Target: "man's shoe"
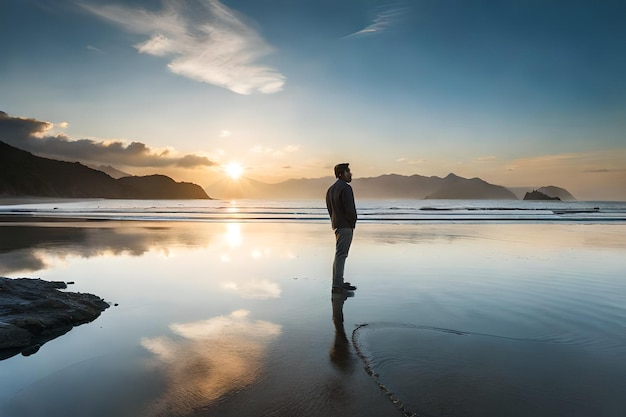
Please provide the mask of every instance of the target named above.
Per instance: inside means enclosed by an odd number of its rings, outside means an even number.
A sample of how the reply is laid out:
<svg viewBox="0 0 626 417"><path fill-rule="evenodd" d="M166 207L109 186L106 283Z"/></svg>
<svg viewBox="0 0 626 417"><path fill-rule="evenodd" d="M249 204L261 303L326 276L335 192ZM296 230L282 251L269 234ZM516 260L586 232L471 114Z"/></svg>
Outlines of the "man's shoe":
<svg viewBox="0 0 626 417"><path fill-rule="evenodd" d="M352 291L357 289L357 287L352 285L348 282L344 282L342 287L344 290L348 290Z"/></svg>

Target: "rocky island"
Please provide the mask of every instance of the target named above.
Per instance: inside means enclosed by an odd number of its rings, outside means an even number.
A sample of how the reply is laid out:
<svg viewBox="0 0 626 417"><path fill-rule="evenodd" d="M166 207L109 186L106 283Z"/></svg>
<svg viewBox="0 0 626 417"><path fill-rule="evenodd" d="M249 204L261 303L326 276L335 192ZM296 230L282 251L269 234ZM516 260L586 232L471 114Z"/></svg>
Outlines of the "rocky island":
<svg viewBox="0 0 626 417"><path fill-rule="evenodd" d="M549 200L556 201L560 201L562 200L558 197L553 197L549 196L542 192L538 190L534 190L531 192L527 192L524 197L523 200L527 201L530 200L536 201Z"/></svg>
<svg viewBox="0 0 626 417"><path fill-rule="evenodd" d="M75 326L93 321L110 305L103 300L93 294L59 291L68 287L66 283L58 281L46 281L39 279L21 278L15 279L0 277L0 360L6 359L20 353L26 356L37 352L43 344L68 332Z"/></svg>

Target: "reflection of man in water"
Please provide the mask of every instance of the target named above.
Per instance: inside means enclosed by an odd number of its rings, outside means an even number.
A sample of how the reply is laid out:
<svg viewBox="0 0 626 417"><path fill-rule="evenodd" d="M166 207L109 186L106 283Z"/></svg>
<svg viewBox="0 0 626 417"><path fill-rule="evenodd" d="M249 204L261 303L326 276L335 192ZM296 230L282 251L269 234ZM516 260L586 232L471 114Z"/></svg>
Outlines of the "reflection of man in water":
<svg viewBox="0 0 626 417"><path fill-rule="evenodd" d="M333 321L335 328L335 337L333 345L330 352L330 359L338 368L344 371L348 371L352 370L353 363L350 350L350 344L344 329L343 308L344 303L347 297L347 294L337 294L333 293L331 297L333 316Z"/></svg>
<svg viewBox="0 0 626 417"><path fill-rule="evenodd" d="M334 166L334 172L337 179L335 183L329 188L326 194L326 204L331 220L332 227L335 231L336 245L335 256L333 264L333 274L332 293L341 293L347 290L357 289L349 283L344 281L344 271L345 263L350 247L357 218L354 196L352 188L349 184L353 178L348 163L342 163Z"/></svg>

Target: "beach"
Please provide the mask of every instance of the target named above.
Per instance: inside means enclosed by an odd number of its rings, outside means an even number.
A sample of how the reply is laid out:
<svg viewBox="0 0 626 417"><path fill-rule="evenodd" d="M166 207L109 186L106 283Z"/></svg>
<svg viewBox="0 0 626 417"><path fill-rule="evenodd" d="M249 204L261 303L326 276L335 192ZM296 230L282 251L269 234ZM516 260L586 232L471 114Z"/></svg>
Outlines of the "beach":
<svg viewBox="0 0 626 417"><path fill-rule="evenodd" d="M626 225L622 222L466 222L406 223L374 221L358 224L346 266L346 279L359 288L346 298L331 298L330 284L335 235L317 211L310 221L261 219L190 221L161 219L155 221L112 218L75 221L71 215L63 221L19 218L1 224L0 276L72 282L71 291L93 293L113 305L98 318L48 342L33 356L16 356L0 362L0 415L9 417L122 416L385 416L408 415L447 416L526 416L530 415L621 416L623 411L622 389L626 374L623 358L626 351Z"/></svg>

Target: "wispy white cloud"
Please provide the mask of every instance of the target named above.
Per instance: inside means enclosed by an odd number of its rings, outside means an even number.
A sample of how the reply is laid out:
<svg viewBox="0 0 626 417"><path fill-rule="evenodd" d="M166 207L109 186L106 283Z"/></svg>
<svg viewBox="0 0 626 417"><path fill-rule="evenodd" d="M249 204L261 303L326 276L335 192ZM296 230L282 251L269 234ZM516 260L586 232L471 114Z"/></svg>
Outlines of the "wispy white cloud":
<svg viewBox="0 0 626 417"><path fill-rule="evenodd" d="M87 45L86 48L87 50L99 53L100 54L104 54L104 51L96 47L91 45Z"/></svg>
<svg viewBox="0 0 626 417"><path fill-rule="evenodd" d="M289 145L284 148L284 152L290 153L295 152L297 152L299 149L300 148L296 145Z"/></svg>
<svg viewBox="0 0 626 417"><path fill-rule="evenodd" d="M484 162L492 162L497 160L498 159L494 156L490 155L486 156L484 156L475 158L474 161L477 162L481 163Z"/></svg>
<svg viewBox="0 0 626 417"><path fill-rule="evenodd" d="M273 68L257 64L258 60L271 53L273 49L241 15L216 0L163 0L163 10L156 12L116 5L103 6L85 5L84 7L102 18L115 23L132 32L148 36L148 39L134 46L141 53L170 58L168 68L175 73L199 81L225 88L240 94L263 93L274 93L282 90L285 83L285 77Z"/></svg>
<svg viewBox="0 0 626 417"><path fill-rule="evenodd" d="M403 157L396 159L397 162L410 165L417 165L422 164L426 161L423 159L411 159Z"/></svg>
<svg viewBox="0 0 626 417"><path fill-rule="evenodd" d="M296 145L288 145L281 149L275 149L270 147L266 147L261 145L256 145L250 149L250 152L260 154L268 154L277 157L283 156L283 155L299 151L299 147Z"/></svg>
<svg viewBox="0 0 626 417"><path fill-rule="evenodd" d="M525 170L540 171L557 169L566 172L609 172L624 171L624 162L626 159L626 148L622 149L600 150L586 152L543 155L525 158L519 158L510 162L507 167L512 170Z"/></svg>
<svg viewBox="0 0 626 417"><path fill-rule="evenodd" d="M400 3L396 3L394 4L385 6L377 14L371 23L365 27L344 37L345 38L350 38L370 34L375 34L382 33L402 15L406 12L407 8Z"/></svg>

